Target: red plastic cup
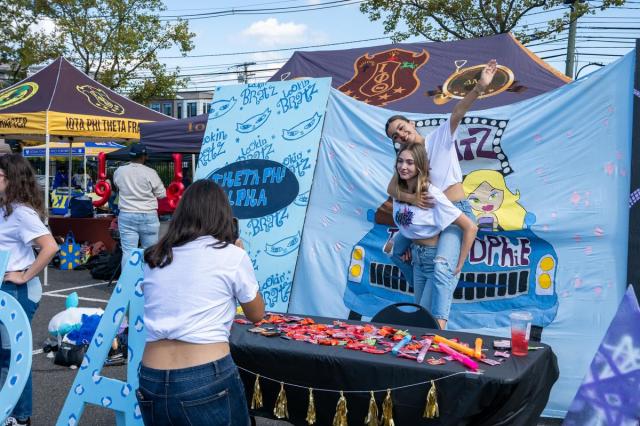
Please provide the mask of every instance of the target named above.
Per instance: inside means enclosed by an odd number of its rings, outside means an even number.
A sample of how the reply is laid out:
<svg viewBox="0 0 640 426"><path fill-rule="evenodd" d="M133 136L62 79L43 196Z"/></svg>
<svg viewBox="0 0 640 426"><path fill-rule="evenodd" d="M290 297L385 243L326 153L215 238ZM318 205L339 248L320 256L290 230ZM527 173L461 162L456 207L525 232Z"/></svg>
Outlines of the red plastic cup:
<svg viewBox="0 0 640 426"><path fill-rule="evenodd" d="M528 347L532 318L532 314L525 311L517 311L512 313L509 315L511 322L511 351L514 356L527 356L528 352Z"/></svg>

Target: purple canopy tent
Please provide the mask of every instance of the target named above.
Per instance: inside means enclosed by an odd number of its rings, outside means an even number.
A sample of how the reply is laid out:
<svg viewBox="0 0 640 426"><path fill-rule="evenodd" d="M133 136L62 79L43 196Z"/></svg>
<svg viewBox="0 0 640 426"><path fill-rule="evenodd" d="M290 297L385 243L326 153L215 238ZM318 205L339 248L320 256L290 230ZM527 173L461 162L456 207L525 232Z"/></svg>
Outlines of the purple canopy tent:
<svg viewBox="0 0 640 426"><path fill-rule="evenodd" d="M286 64L269 81L288 80L309 77L332 77L332 86L350 96L367 103L398 111L434 114L449 113L460 99L473 88L485 63L490 59L496 59L499 65L498 71L493 83L474 105L474 109L480 110L515 103L544 93L566 84L570 79L551 67L522 45L510 34L447 42L391 44L354 49L304 52L295 52Z"/></svg>
<svg viewBox="0 0 640 426"><path fill-rule="evenodd" d="M140 142L145 144L149 150L154 153L169 153L198 154L200 151L205 130L208 118L208 113L179 120L140 124Z"/></svg>

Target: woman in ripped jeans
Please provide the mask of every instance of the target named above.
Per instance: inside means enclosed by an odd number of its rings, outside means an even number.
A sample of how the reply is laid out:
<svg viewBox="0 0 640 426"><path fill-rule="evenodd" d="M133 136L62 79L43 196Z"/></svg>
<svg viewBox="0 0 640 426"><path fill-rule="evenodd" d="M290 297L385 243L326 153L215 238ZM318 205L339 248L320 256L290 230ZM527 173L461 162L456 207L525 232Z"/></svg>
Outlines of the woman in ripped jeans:
<svg viewBox="0 0 640 426"><path fill-rule="evenodd" d="M447 276L457 276L461 270L478 230L476 224L458 208L436 187L429 182L429 165L424 145L417 143L410 143L402 147L397 155L395 171L392 184L395 188L395 194L419 194L426 190L434 202L433 208L425 209L398 201L397 195L393 201L393 217L402 237L412 241L411 249L412 253L414 295L415 302L428 309L437 320L443 330L446 326L455 285L453 280L448 278L444 279L435 276L435 265L440 236L442 231L456 225L462 234L460 249L457 255L457 263L452 270L447 271Z"/></svg>

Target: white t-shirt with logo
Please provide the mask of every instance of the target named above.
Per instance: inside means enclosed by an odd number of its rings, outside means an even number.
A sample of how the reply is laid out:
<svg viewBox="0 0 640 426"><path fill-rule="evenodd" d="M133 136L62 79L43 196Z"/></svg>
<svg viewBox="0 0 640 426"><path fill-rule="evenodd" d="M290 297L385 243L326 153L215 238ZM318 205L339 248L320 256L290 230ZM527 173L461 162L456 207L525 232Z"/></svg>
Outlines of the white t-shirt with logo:
<svg viewBox="0 0 640 426"><path fill-rule="evenodd" d="M44 235L50 234L50 232L44 224L35 210L30 207L19 204L12 204L13 210L11 215L5 218L5 209L0 207L0 251L9 251L10 253L7 271L21 271L27 269L35 260L35 256L33 250L33 240Z"/></svg>
<svg viewBox="0 0 640 426"><path fill-rule="evenodd" d="M168 339L200 344L228 342L231 327L236 311L236 300L242 303L248 303L255 299L259 288L250 258L245 251L233 245L218 249L211 247L218 241L210 236L203 236L182 246L173 248L173 262L162 268L151 268L145 265L143 282L145 303L144 310L144 320L147 331L146 342Z"/></svg>
<svg viewBox="0 0 640 426"><path fill-rule="evenodd" d="M441 232L457 219L462 213L458 208L454 206L438 188L430 184L427 192L434 198L434 207L428 209L424 209L408 204L393 200L393 215L394 221L398 227L401 234L409 240L432 238Z"/></svg>
<svg viewBox="0 0 640 426"><path fill-rule="evenodd" d="M452 136L450 129L450 119L448 119L431 133L425 135L427 129L422 127L417 129L419 133L425 137L425 141L430 170L430 183L444 191L452 185L458 183L462 183L462 173L459 162L455 145L455 141L457 137L458 126Z"/></svg>

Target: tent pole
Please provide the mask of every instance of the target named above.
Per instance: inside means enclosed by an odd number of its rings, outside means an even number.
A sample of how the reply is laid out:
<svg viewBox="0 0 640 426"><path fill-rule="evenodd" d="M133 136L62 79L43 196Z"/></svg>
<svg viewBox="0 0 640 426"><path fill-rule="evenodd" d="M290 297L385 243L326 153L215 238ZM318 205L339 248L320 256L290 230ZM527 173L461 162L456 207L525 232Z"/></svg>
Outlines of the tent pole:
<svg viewBox="0 0 640 426"><path fill-rule="evenodd" d="M71 185L72 173L72 143L71 139L69 139L69 143L68 168L68 190L69 198L71 195L71 191L72 183Z"/></svg>
<svg viewBox="0 0 640 426"><path fill-rule="evenodd" d="M49 200L50 196L49 191L50 157L50 152L49 148L50 142L50 137L48 129L48 110L45 114L45 191L44 216L45 225L49 226L48 225L49 205ZM48 264L44 269L44 275L43 279L44 283L44 286L48 286Z"/></svg>
<svg viewBox="0 0 640 426"><path fill-rule="evenodd" d="M87 174L87 170L86 172L87 166L86 148L86 144L85 146L85 151L83 154L83 190L86 194L87 190L87 178L86 180Z"/></svg>
<svg viewBox="0 0 640 426"><path fill-rule="evenodd" d="M192 154L191 156L192 162L191 160L192 166L192 174L191 181L193 182L195 179L196 166L195 161L195 154Z"/></svg>

